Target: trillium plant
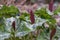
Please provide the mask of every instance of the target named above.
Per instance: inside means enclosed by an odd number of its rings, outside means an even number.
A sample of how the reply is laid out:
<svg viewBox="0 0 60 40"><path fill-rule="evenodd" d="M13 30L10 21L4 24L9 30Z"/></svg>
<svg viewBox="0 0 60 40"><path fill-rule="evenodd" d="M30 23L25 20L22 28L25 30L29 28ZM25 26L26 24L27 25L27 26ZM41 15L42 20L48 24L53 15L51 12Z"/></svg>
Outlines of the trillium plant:
<svg viewBox="0 0 60 40"><path fill-rule="evenodd" d="M0 39L3 40L53 40L54 36L55 38L56 28L57 26L55 18L52 16L55 14L51 15L48 13L46 8L42 8L38 10L34 11L30 9L28 12L21 12L23 13L19 16L18 17L19 13L19 10L14 6L8 6L10 7L3 5L0 10L0 35L3 35L1 36L0 37Z"/></svg>

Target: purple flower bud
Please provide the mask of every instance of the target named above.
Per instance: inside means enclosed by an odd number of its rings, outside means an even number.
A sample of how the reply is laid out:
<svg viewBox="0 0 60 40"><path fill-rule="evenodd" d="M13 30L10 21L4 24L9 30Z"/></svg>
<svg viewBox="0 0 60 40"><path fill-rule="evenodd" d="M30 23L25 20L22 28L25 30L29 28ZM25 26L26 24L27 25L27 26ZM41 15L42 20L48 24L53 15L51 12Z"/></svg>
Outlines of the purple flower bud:
<svg viewBox="0 0 60 40"><path fill-rule="evenodd" d="M35 22L34 14L32 10L29 11L30 15L30 19L32 24L36 23Z"/></svg>
<svg viewBox="0 0 60 40"><path fill-rule="evenodd" d="M52 13L53 9L53 1L55 0L51 0L49 4L49 9Z"/></svg>
<svg viewBox="0 0 60 40"><path fill-rule="evenodd" d="M52 39L56 32L56 31L55 27L54 30L53 28L50 34L50 40L52 40Z"/></svg>
<svg viewBox="0 0 60 40"><path fill-rule="evenodd" d="M12 26L15 31L15 21L13 21Z"/></svg>

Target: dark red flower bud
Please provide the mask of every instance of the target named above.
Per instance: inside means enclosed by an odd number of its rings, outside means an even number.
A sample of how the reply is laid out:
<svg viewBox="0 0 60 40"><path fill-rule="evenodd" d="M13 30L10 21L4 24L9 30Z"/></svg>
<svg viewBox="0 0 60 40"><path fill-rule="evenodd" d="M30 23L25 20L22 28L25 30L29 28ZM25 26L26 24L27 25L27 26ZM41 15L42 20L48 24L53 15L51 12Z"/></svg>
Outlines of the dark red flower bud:
<svg viewBox="0 0 60 40"><path fill-rule="evenodd" d="M50 34L50 40L52 40L52 39L56 32L56 31L55 27L54 30L53 28Z"/></svg>
<svg viewBox="0 0 60 40"><path fill-rule="evenodd" d="M53 3L54 0L51 0L49 4L49 9L52 13L53 9L53 5L54 1Z"/></svg>
<svg viewBox="0 0 60 40"><path fill-rule="evenodd" d="M12 26L15 31L15 21L13 21Z"/></svg>
<svg viewBox="0 0 60 40"><path fill-rule="evenodd" d="M30 19L32 24L36 23L35 22L34 14L32 10L29 11L30 15Z"/></svg>

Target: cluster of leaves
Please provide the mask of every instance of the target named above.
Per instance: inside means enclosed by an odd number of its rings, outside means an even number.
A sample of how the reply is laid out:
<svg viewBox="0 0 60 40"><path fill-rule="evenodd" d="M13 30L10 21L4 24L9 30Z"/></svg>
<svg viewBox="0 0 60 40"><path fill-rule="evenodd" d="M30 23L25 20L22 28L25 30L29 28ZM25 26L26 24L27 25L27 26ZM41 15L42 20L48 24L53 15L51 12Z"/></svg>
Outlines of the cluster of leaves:
<svg viewBox="0 0 60 40"><path fill-rule="evenodd" d="M56 24L55 26L56 20L51 16L53 15L49 15L46 10L46 8L41 8L40 10L36 10L34 13L34 15L35 15L39 18L47 20L47 22L46 22L49 26L50 27L46 29L44 25L40 26L42 27L38 26L37 29L38 30L42 30L41 35L45 34L49 33L50 30L54 28L56 28ZM30 14L28 13L24 13L20 16L20 20L26 21L27 22L27 20L31 20L30 19ZM26 20L26 17L28 17L28 19ZM43 33L44 34L42 34L42 33Z"/></svg>
<svg viewBox="0 0 60 40"><path fill-rule="evenodd" d="M11 5L12 6L8 6L4 5L0 8L0 29L3 30L4 30L4 26L5 28L4 24L5 26L3 17L8 18L13 16L14 18L18 12L19 14L19 11L16 7Z"/></svg>
<svg viewBox="0 0 60 40"><path fill-rule="evenodd" d="M41 29L46 32L44 33L47 33L48 32L50 28L55 28L56 26L55 25L56 21L52 16L47 13L46 8L41 8L40 10L36 10L34 13L34 15L35 15L40 18L47 20L48 20L47 23L49 26L50 27L46 30L44 29L46 29L43 24L42 27L39 27L38 25L37 30ZM17 16L16 15L18 12L19 14L19 11L16 7L12 6L9 7L4 5L0 10L0 17L4 17L2 16L7 17ZM28 23L29 23L31 22L26 20L30 20L30 14L28 13L22 13L22 14L19 18L21 23L24 23L22 21L24 21ZM21 27L25 27L21 30L25 30L26 31L30 29L26 28L26 25L22 24L24 25ZM18 38L16 38L16 40L20 39ZM26 37L25 35L23 38ZM29 36L28 34L27 38ZM31 37L33 37L32 35ZM20 26L21 26L21 25L20 24ZM43 34L42 33L42 35L43 35ZM25 40L25 39L24 38L24 40ZM29 40L29 39L28 38L28 40Z"/></svg>
<svg viewBox="0 0 60 40"><path fill-rule="evenodd" d="M46 8L41 8L43 9L37 10L35 11L35 15L43 19L48 20L46 22L49 26L49 28L46 28L48 29L47 31L46 29L45 26L42 25L43 29L41 30L43 30L43 34L42 35L45 33L46 35L48 32L49 29L49 32L52 28L52 30L50 35L50 39L53 39L51 38L55 35L56 31L56 20L51 16L53 15L49 15L46 10ZM39 28L39 27L38 26L38 28ZM41 28L40 27L40 29L41 29ZM42 33L42 32L41 31L41 33Z"/></svg>
<svg viewBox="0 0 60 40"><path fill-rule="evenodd" d="M41 8L40 10L36 10L35 13L35 15L43 19L49 20L48 21L48 22L52 22L50 23L55 24L56 22L56 21L52 16L47 13L46 8Z"/></svg>
<svg viewBox="0 0 60 40"><path fill-rule="evenodd" d="M56 21L52 16L47 13L46 8L41 8L40 10L36 10L34 13L34 15L38 16L40 18L47 20L47 23L50 27L51 28L57 27L55 25ZM24 13L20 16L20 20L22 20L26 21L26 17L28 17L27 21L28 20L30 20L29 16L30 18L30 14L28 13Z"/></svg>
<svg viewBox="0 0 60 40"><path fill-rule="evenodd" d="M28 17L30 15L26 13L22 13L22 15L19 18L20 19L20 24L19 24L20 25L17 30L18 30L18 32L22 32L23 35L24 35L24 32L27 31L28 32L31 30L25 26L26 26L24 22L27 22L26 17L30 18ZM21 39L19 37L14 37L14 36L4 40L26 40L25 38L26 38L25 36L21 36ZM28 36L27 37L28 37Z"/></svg>
<svg viewBox="0 0 60 40"><path fill-rule="evenodd" d="M15 15L20 12L19 11L15 6L9 6L9 7L5 5L4 4L2 8L1 6L0 13L0 17L4 16L5 17L17 16Z"/></svg>

